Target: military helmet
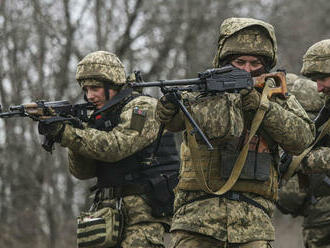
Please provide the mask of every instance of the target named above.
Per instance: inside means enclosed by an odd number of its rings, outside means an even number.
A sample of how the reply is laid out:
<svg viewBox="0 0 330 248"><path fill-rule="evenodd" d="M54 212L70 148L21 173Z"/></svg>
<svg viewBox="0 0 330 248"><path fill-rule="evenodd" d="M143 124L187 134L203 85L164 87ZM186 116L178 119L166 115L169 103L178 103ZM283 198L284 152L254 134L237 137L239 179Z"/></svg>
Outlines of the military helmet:
<svg viewBox="0 0 330 248"><path fill-rule="evenodd" d="M321 74L325 75L326 74L330 74L330 39L326 39L318 42L311 46L307 51L303 57L303 66L301 70L301 72L304 76L309 77L313 77L313 75Z"/></svg>
<svg viewBox="0 0 330 248"><path fill-rule="evenodd" d="M275 66L277 61L277 44L274 29L272 25L262 21L250 18L229 18L224 20L220 27L220 33L218 43L218 50L213 61L213 67L221 67L231 55L240 55L263 56L266 60L267 65L269 69Z"/></svg>
<svg viewBox="0 0 330 248"><path fill-rule="evenodd" d="M109 84L115 86L120 86L126 83L126 77L124 67L122 63L116 55L112 53L104 51L98 51L87 54L78 64L76 74L76 79L82 87L87 85L102 86L105 84Z"/></svg>

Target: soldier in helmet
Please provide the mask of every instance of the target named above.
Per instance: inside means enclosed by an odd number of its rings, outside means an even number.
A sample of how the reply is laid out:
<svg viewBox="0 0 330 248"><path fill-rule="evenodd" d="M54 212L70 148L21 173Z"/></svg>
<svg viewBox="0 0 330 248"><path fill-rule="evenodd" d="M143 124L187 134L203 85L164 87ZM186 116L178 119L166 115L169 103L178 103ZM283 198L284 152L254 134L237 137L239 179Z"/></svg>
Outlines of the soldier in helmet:
<svg viewBox="0 0 330 248"><path fill-rule="evenodd" d="M299 172L292 177L286 183L281 186L279 193L279 199L277 203L277 206L282 213L292 215L293 217L306 215L306 210L310 208L313 197L311 193L315 190L311 188L307 191L306 188L302 188L303 184L308 181L309 177ZM287 82L291 82L290 83L290 88L288 83L288 89L291 95L293 94L305 110L310 118L310 119L314 120L317 116L324 104L324 97L322 93L317 92L317 86L316 82L304 77L300 77L294 74L290 73L288 77L287 73ZM323 199L328 202L330 199L329 197L328 199Z"/></svg>
<svg viewBox="0 0 330 248"><path fill-rule="evenodd" d="M248 92L244 91L239 93L221 93L209 95L194 93L182 94L183 102L212 143L215 149L210 152L193 131L191 126L187 119L165 95L158 102L156 113L161 122L165 124L167 129L173 131L183 131L183 141L181 145L181 165L179 181L177 186L171 230L171 247L270 247L269 241L274 240L274 229L271 219L278 190L278 145L294 154L299 154L311 143L314 137L314 126L305 112L293 96L285 97L275 96L270 99L268 107L262 111L260 107L262 91L256 88ZM258 76L269 71L276 64L277 52L276 40L273 26L260 20L248 18L228 18L221 24L218 49L213 62L214 67L230 65L250 72L252 76ZM251 126L256 124L252 120L255 114L263 111L264 116L258 129L254 136ZM248 151L246 161L235 160L241 156L242 152ZM244 166L242 171L237 170L237 165ZM245 142L249 138L251 142Z"/></svg>
<svg viewBox="0 0 330 248"><path fill-rule="evenodd" d="M303 233L305 247L311 248L320 247L330 247L330 183L329 173L330 165L330 147L329 130L325 130L326 135L317 143L302 161L300 169L297 173L305 180L301 180L300 188L306 195L303 211L304 218ZM324 125L329 122L330 110L330 38L316 43L308 49L303 58L303 66L301 70L302 74L316 82L316 87L314 84L314 90L320 92L324 99L325 104L319 115L315 121L317 126ZM317 98L313 97L313 103L317 102ZM311 93L308 97L316 94Z"/></svg>
<svg viewBox="0 0 330 248"><path fill-rule="evenodd" d="M103 247L163 247L163 235L172 210L172 201L174 197L172 190L177 182L177 174L179 166L179 159L175 146L173 134L168 133L163 136L158 151L155 150L157 134L160 125L155 118L156 99L133 91L131 88L125 87L126 79L124 67L116 55L103 51L89 53L77 65L76 78L84 92L86 100L93 103L96 108L85 128L79 129L67 124L60 123L39 127L44 135L53 135L62 146L69 148L69 169L72 175L81 180L97 178L97 183L94 188L95 196L92 212L100 211L100 217L109 211L117 214L110 215L109 223L116 223L111 228L91 230L90 224L99 218L89 219L87 223L82 218L82 224L78 225L78 247L100 247L98 243L104 233L106 239L111 237L112 241L102 246Z"/></svg>

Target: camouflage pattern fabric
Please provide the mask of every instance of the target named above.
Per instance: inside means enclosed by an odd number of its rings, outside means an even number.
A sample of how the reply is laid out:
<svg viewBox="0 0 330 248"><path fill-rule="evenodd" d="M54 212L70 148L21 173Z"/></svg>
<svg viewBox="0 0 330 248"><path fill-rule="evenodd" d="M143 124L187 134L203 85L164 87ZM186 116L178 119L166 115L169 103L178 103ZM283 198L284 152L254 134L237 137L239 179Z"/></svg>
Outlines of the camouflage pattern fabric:
<svg viewBox="0 0 330 248"><path fill-rule="evenodd" d="M274 228L270 218L260 209L246 203L216 198L200 201L195 201L186 205L184 204L201 195L206 194L201 191L194 192L181 190L176 193L175 214L173 218L171 231L181 231L186 231L209 236L221 241L227 241L231 243L244 243L256 240L260 240L269 241L274 240ZM273 99L271 102L271 107L262 124L265 129L277 143L294 154L299 154L312 142L314 129L312 122L295 98L292 96L286 100ZM167 128L172 131L180 131L185 129L184 122L184 116L181 111L167 124ZM251 194L249 197L259 202L271 212L274 207L272 202L262 197ZM190 101L185 99L190 94L182 95L184 102ZM222 117L227 119L227 116Z"/></svg>
<svg viewBox="0 0 330 248"><path fill-rule="evenodd" d="M196 247L203 247L197 237L211 237L218 241L228 242L235 246L244 247L243 243L248 243L254 241L263 241L260 247L265 247L268 241L274 240L275 234L273 225L270 217L261 209L242 201L234 201L219 197L210 198L203 200L195 199L206 194L201 190L196 191L177 189L175 200L175 213L172 220L171 233L175 243L172 247L178 244L182 243L181 247L195 247L186 242L190 240L198 242ZM314 126L301 106L293 96L285 100L276 98L271 100L270 107L261 125L265 131L275 143L295 154L301 153L314 140ZM222 50L228 38L242 30L249 27L256 26L260 27L267 35L261 37L268 37L272 43L271 50L269 50L269 45L262 45L260 51L255 50L257 47L252 48L248 45L252 50L244 50L242 54L256 55L265 55L270 61L269 67L273 67L276 63L277 57L276 53L277 49L276 40L273 26L267 23L258 20L247 18L230 18L225 20L221 26L219 39L218 50L213 62L214 67L219 67L223 58ZM185 117L180 110L166 126L171 131L181 131L186 129L185 122ZM272 215L274 208L273 202L260 195L249 193L240 193L257 202L265 208L270 215ZM220 116L219 121L215 128L224 123L229 123L225 120L229 116ZM232 50L232 54L241 54L241 46L238 46L236 52ZM218 118L218 116L205 116L205 123L213 118ZM191 237L177 235L178 232L190 233ZM187 96L181 95L185 103L190 101L188 93ZM234 115L243 111L239 105L237 111L232 113ZM276 180L274 180L274 193L275 196L277 188ZM180 182L183 177L184 171L180 170ZM243 44L249 43L242 36ZM198 104L195 107L195 113L198 113ZM229 108L229 105L223 105L222 108ZM234 138L228 137L227 141L232 140ZM212 177L209 170L207 176ZM185 132L185 135L193 135L189 133ZM248 33L246 37L252 37ZM213 113L211 108L208 112ZM155 111L162 111L160 108ZM218 115L217 111L214 115ZM271 176L275 178L275 174Z"/></svg>
<svg viewBox="0 0 330 248"><path fill-rule="evenodd" d="M224 242L235 243L244 243L256 240L274 240L274 229L270 217L260 209L244 202L234 201L223 198L215 197L204 200L194 201L186 205L187 202L207 194L201 191L187 191L179 190L176 194L175 202L174 206L175 212L172 222L171 231L175 231L182 230L190 232L202 234ZM271 215L274 209L273 203L260 196L246 193L246 196L256 201L266 208Z"/></svg>
<svg viewBox="0 0 330 248"><path fill-rule="evenodd" d="M170 218L154 218L151 214L151 209L149 205L144 201L143 197L135 195L133 196L128 196L123 198L122 208L125 218L125 224L123 233L122 238L121 247L124 248L136 247L139 248L164 248L163 239L165 231L164 224L170 224ZM116 204L116 200L111 200L109 201L105 201L102 203L109 204L114 208Z"/></svg>
<svg viewBox="0 0 330 248"><path fill-rule="evenodd" d="M70 149L69 159L70 159L69 167L72 174L78 178L91 178L95 176L95 167L97 162L92 160L99 160L109 162L115 162L127 157L137 152L150 144L156 139L159 127L159 123L156 121L154 113L156 108L157 100L153 98L145 96L139 96L125 105L120 116L121 121L111 132L101 131L93 128L77 129L67 124L62 137L61 145ZM133 123L131 121L132 114L134 107L138 107L141 111L145 111L146 115L146 119L142 131L140 132L132 128Z"/></svg>
<svg viewBox="0 0 330 248"><path fill-rule="evenodd" d="M309 77L313 75L314 74L330 74L330 39L326 39L328 40L323 40L316 43L309 48L303 58L303 66L301 70L301 73L305 76Z"/></svg>
<svg viewBox="0 0 330 248"><path fill-rule="evenodd" d="M301 215L303 215L303 205L305 201L305 197L307 196L307 193L301 190L299 186L299 179L297 174L296 174L284 185L280 188L279 193L279 198L277 204L277 205L283 214L290 214L295 217Z"/></svg>
<svg viewBox="0 0 330 248"><path fill-rule="evenodd" d="M305 110L311 119L315 119L315 118L322 107L323 107L324 103L324 96L322 93L318 93L317 91L317 87L316 82L313 81L309 79L301 77L298 77L294 82L290 91L289 92L294 95L301 105Z"/></svg>
<svg viewBox="0 0 330 248"><path fill-rule="evenodd" d="M302 205L307 194L299 185L297 176L292 177L286 185L281 188L279 195L279 204L293 212L294 212L294 215L304 215L303 238L304 236L305 247L330 247L329 241L330 219L330 196L322 197L317 197L313 205L309 200L304 207ZM307 112L310 118L314 119L322 107L324 102L324 98L323 94L317 92L317 88L316 83L306 78L299 77L294 80L291 88L290 93L295 95L298 100ZM330 175L329 171L330 161L330 142L328 147L317 147L310 152L302 162L302 171L304 174L323 173ZM303 207L301 212L294 211Z"/></svg>
<svg viewBox="0 0 330 248"><path fill-rule="evenodd" d="M119 124L109 132L86 127L85 129L78 129L71 126L67 125L63 134L61 145L69 148L69 169L72 175L79 179L87 179L95 177L96 168L98 161L117 162L137 152L152 143L156 139L158 132L159 124L155 119L155 111L157 100L153 98L145 96L140 96L135 98L123 107L120 117L121 120ZM151 214L151 209L141 196L136 195L124 197L123 202L126 220L122 244L122 248L131 247L153 247L158 248L163 246L164 223L169 224L169 219L153 218ZM132 113L135 106L146 113L146 119L143 127L141 131L137 131L134 127L134 123L132 123Z"/></svg>
<svg viewBox="0 0 330 248"><path fill-rule="evenodd" d="M306 248L329 248L330 246L329 239L330 241L330 224L329 219L328 217L328 222L323 221L323 223L311 225L306 223L304 226L303 232L304 242ZM325 215L329 215L329 205L330 197L323 197L323 198L319 200L323 203L317 203L317 205L321 205L320 208L322 208L323 216ZM312 208L314 209L310 209L310 212L314 213L314 212L318 213L320 209L316 209ZM324 211L327 210L327 212ZM324 219L323 217L321 218Z"/></svg>
<svg viewBox="0 0 330 248"><path fill-rule="evenodd" d="M313 122L309 118L307 114L293 95L284 100L279 98L272 99L276 102L271 102L271 106L262 123L264 129L284 150L288 151L293 154L298 155L305 149L309 146L314 139L315 128Z"/></svg>
<svg viewBox="0 0 330 248"><path fill-rule="evenodd" d="M270 66L271 68L275 66L277 59L277 44L276 40L275 33L273 26L263 21L250 18L229 18L224 20L220 27L220 31L218 43L218 50L214 58L213 62L213 66L216 68L221 65L220 61L224 60L227 56L231 54L254 55L261 55L265 56L269 58L271 62ZM243 30L252 27L256 27L264 31L255 35L247 31L248 33L242 35L233 35L239 33ZM265 40L266 35L270 38ZM229 38L233 36L234 36L230 41ZM272 44L269 44L269 40L270 40ZM229 41L228 45L225 44Z"/></svg>
<svg viewBox="0 0 330 248"><path fill-rule="evenodd" d="M211 237L195 234L183 231L174 231L172 237L173 237L170 243L169 247L172 248L183 248L190 247L207 248L211 247L220 248L271 248L271 245L266 241L251 241L253 242L235 244L222 241L220 241Z"/></svg>
<svg viewBox="0 0 330 248"><path fill-rule="evenodd" d="M293 85L296 79L298 79L298 76L296 74L292 73L288 73L286 74L286 78L287 88L289 92L290 92Z"/></svg>
<svg viewBox="0 0 330 248"><path fill-rule="evenodd" d="M307 174L318 173L324 173L328 175L330 175L330 141L329 143L328 141L329 145L328 147L319 147L311 151L302 162L302 169L303 173Z"/></svg>
<svg viewBox="0 0 330 248"><path fill-rule="evenodd" d="M119 84L121 85L126 83L126 75L124 70L124 66L117 56L109 52L103 51L95 51L97 52L90 53L81 60L78 64L76 74L76 79L80 85L81 84L81 80L90 79L98 80L107 82L111 82L115 84Z"/></svg>

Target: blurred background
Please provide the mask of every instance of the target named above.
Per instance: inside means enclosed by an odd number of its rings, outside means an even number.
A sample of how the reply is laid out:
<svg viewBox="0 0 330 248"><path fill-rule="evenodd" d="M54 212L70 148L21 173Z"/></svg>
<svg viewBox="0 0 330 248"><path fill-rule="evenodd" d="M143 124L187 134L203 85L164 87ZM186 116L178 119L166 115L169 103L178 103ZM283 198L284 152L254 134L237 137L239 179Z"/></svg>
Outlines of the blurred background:
<svg viewBox="0 0 330 248"><path fill-rule="evenodd" d="M82 93L75 79L76 63L91 51L105 50L115 53L125 64L127 73L141 69L145 81L161 79L175 79L196 77L197 73L211 67L212 62L216 49L220 23L226 18L234 16L259 18L273 24L275 28L279 47L279 62L277 68L283 68L292 73L299 73L303 55L309 46L318 41L330 37L330 4L328 0L179 0L56 0L0 0L0 102L5 110L11 105L16 105L42 99L49 101L66 99L73 103L82 102ZM76 180L68 174L66 151L58 146L52 155L43 151L40 144L42 140L37 131L36 123L28 119L18 118L0 121L0 247L28 247L43 248L76 247L76 217L80 210L87 210L88 187L93 184L93 180L86 182ZM301 219L284 216L277 212L274 219L277 230L274 247L302 247L301 232Z"/></svg>

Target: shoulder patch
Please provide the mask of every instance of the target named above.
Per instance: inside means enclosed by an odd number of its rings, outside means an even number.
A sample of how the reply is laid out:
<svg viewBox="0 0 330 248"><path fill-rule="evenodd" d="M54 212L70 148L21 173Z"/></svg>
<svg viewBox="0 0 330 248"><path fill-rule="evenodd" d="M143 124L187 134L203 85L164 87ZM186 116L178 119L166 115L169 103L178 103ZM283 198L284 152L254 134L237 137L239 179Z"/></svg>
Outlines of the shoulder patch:
<svg viewBox="0 0 330 248"><path fill-rule="evenodd" d="M142 129L143 129L145 123L147 112L145 110L141 110L138 106L136 106L133 108L131 121L130 128L135 130L141 133Z"/></svg>

